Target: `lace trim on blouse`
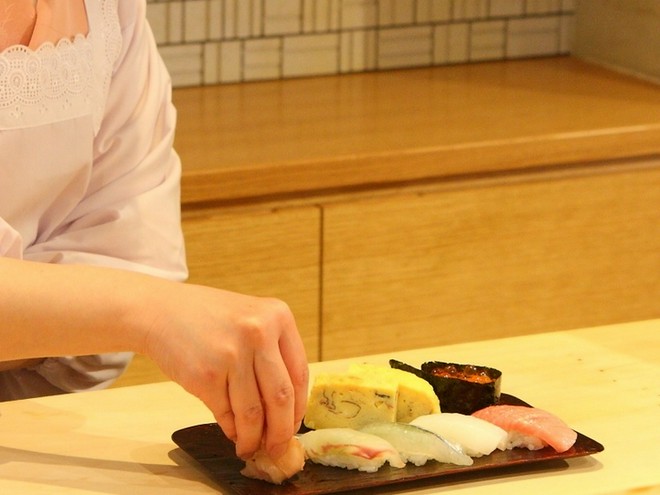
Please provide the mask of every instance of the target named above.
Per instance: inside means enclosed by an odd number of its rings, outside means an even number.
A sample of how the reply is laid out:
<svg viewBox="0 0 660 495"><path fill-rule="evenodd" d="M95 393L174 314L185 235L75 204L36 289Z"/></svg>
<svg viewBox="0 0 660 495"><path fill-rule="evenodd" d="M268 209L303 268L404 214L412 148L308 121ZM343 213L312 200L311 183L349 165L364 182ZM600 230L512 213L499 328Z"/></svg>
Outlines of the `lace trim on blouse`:
<svg viewBox="0 0 660 495"><path fill-rule="evenodd" d="M35 126L81 116L92 112L95 130L99 129L114 63L121 50L121 34L117 12L117 0L101 0L100 12L94 11L95 2L87 2L89 35L77 35L73 40L63 39L56 44L46 43L34 50L22 45L11 46L0 53L0 128L9 129Z"/></svg>

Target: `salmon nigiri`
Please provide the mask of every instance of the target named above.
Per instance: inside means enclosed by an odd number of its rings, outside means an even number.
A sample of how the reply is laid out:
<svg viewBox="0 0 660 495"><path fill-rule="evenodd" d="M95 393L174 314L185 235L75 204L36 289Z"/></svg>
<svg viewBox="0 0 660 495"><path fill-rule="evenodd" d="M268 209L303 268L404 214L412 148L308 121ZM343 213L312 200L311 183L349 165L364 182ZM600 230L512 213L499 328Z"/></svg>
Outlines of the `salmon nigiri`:
<svg viewBox="0 0 660 495"><path fill-rule="evenodd" d="M577 433L568 426L558 417L546 411L532 407L509 405L493 405L472 413L474 416L492 423L507 431L508 435L505 445L499 446L503 450L523 446L535 451L548 445L559 453L564 452L571 448L577 439Z"/></svg>

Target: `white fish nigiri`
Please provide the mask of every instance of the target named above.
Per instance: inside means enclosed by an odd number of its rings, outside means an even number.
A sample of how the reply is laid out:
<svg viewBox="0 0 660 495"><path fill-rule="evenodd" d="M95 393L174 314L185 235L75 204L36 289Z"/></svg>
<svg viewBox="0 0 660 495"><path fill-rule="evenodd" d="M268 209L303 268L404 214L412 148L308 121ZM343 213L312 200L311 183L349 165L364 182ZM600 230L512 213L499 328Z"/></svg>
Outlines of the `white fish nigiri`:
<svg viewBox="0 0 660 495"><path fill-rule="evenodd" d="M327 428L307 432L298 436L298 438L305 450L306 457L314 463L368 472L376 472L386 461L394 468L403 468L405 463L395 448L387 441L377 436L347 428Z"/></svg>
<svg viewBox="0 0 660 495"><path fill-rule="evenodd" d="M439 462L466 466L474 464L472 458L462 452L459 446L452 444L436 434L413 425L402 423L395 423L377 422L364 426L360 431L375 435L384 439L391 443L405 461L410 462L418 466L424 465L428 460L434 460Z"/></svg>
<svg viewBox="0 0 660 495"><path fill-rule="evenodd" d="M507 432L501 428L487 421L472 416L455 413L439 413L421 416L413 420L410 424L430 431L462 447L463 452L472 457L477 457L490 454L507 438Z"/></svg>

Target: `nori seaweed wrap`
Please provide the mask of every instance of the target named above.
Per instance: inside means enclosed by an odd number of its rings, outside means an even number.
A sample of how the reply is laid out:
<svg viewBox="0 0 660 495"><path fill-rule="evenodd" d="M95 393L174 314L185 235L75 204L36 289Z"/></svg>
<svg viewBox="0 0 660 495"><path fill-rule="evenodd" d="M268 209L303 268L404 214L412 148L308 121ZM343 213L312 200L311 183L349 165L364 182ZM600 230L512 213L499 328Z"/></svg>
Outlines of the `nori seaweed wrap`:
<svg viewBox="0 0 660 495"><path fill-rule="evenodd" d="M442 412L470 414L478 410L499 402L502 372L489 367L465 364L449 363L437 361L422 363L421 370L392 358L389 362L391 367L410 372L424 379L430 383L439 399Z"/></svg>

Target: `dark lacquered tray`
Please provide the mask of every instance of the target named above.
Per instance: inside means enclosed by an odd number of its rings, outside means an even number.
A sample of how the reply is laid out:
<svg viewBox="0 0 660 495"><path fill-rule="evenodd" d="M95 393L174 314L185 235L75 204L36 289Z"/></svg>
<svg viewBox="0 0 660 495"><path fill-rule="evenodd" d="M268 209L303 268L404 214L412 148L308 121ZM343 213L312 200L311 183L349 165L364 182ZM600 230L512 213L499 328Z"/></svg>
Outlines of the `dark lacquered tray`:
<svg viewBox="0 0 660 495"><path fill-rule="evenodd" d="M432 484L441 484L446 477L462 474L478 474L491 470L519 466L534 465L538 463L591 455L603 451L603 445L579 432L575 445L566 452L558 453L549 447L539 450L516 449L504 451L497 450L489 455L475 459L472 466L460 466L431 462L423 466L408 465L402 469L392 468L387 464L375 473L368 473L323 466L307 462L303 471L281 485L275 485L241 476L240 472L245 463L235 456L233 443L225 437L218 425L214 423L193 426L173 432L172 439L181 449L198 462L224 491L238 495L319 495L343 492L425 480ZM529 406L524 401L507 394L501 394L500 403Z"/></svg>

